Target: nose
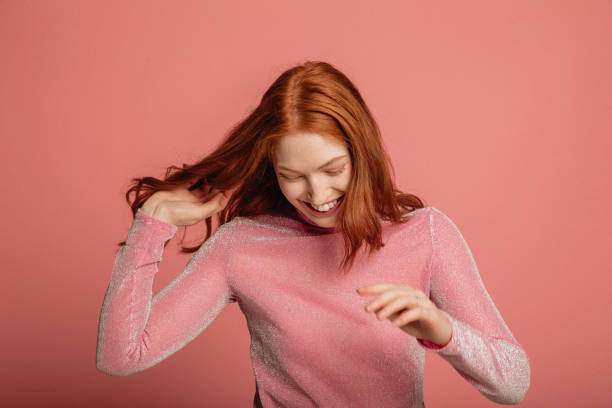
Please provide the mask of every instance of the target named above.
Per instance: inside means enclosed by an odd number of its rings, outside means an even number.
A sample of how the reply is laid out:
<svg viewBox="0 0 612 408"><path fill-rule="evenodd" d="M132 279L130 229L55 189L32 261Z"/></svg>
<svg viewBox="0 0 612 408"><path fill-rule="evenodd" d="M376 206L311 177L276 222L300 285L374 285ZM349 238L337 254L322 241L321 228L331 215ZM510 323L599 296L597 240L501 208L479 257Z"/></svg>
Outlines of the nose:
<svg viewBox="0 0 612 408"><path fill-rule="evenodd" d="M309 183L308 201L315 205L320 206L331 201L335 198L333 190L327 183L320 181L315 180Z"/></svg>

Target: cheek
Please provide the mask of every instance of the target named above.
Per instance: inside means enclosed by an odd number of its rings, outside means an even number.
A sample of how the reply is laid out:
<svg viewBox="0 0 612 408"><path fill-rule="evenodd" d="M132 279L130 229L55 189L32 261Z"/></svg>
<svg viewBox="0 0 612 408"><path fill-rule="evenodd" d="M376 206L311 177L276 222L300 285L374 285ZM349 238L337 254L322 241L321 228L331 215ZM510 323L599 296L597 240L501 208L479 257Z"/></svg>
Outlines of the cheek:
<svg viewBox="0 0 612 408"><path fill-rule="evenodd" d="M349 186L351 179L352 175L351 175L350 171L348 171L346 176L342 178L341 183L343 189L349 188L347 187Z"/></svg>
<svg viewBox="0 0 612 408"><path fill-rule="evenodd" d="M281 180L279 180L279 187L287 199L295 199L300 194L299 189L289 183L286 183Z"/></svg>

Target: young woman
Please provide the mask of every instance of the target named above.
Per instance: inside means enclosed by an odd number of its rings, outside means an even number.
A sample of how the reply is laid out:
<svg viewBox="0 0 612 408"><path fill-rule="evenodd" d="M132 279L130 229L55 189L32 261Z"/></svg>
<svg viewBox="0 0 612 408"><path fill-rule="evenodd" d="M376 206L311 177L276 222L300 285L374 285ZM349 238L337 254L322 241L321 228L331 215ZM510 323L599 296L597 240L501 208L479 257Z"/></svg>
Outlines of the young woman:
<svg viewBox="0 0 612 408"><path fill-rule="evenodd" d="M454 223L441 211L395 188L391 167L375 121L357 89L346 76L326 62L308 62L286 71L271 85L254 111L233 129L215 151L194 165L171 166L163 180L148 177L137 179L126 195L137 194L131 205L134 219L126 240L120 244L101 310L97 349L97 368L106 374L124 376L143 371L175 353L202 332L230 302L237 302L245 316L251 337L251 357L256 383L254 406L273 407L423 407L423 371L426 350L440 355L487 399L504 405L522 402L530 384L530 363L524 350L511 333L484 286L468 245ZM199 248L182 248L182 252L196 252L183 271L154 297L151 288L164 248L180 226L193 225L206 220L207 234ZM217 215L218 227L211 235L213 215Z"/></svg>

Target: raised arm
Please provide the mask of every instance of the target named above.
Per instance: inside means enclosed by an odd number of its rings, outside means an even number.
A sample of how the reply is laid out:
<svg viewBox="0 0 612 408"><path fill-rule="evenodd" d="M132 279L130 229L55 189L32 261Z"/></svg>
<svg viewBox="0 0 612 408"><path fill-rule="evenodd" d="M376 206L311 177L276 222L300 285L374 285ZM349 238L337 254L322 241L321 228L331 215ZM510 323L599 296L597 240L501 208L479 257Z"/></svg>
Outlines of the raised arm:
<svg viewBox="0 0 612 408"><path fill-rule="evenodd" d="M437 353L448 362L471 384L489 400L502 404L516 404L522 401L530 385L530 364L525 351L514 337L486 290L469 247L459 230L450 218L436 208L430 207L430 226L433 250L430 271L430 298L449 320L452 327L451 341L443 347L418 339L418 343L429 351Z"/></svg>
<svg viewBox="0 0 612 408"><path fill-rule="evenodd" d="M158 270L157 264L161 261L165 242L172 238L178 227L150 216L138 209L124 246L120 248L115 258L109 284L103 301L99 323L96 360L97 368L104 373L117 376L125 376L142 371L158 363L182 348L204 330L229 303L237 300L232 296L226 277L232 223L222 224L191 258L182 272L156 295L152 298L152 288L154 277Z"/></svg>

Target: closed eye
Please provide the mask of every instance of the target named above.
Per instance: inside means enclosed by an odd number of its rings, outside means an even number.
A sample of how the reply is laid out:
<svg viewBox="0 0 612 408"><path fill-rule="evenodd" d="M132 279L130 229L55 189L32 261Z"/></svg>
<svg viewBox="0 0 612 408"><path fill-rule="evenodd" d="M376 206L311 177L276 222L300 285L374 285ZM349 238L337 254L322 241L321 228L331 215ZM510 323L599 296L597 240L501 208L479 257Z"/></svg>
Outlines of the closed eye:
<svg viewBox="0 0 612 408"><path fill-rule="evenodd" d="M286 176L282 174L281 173L281 177L282 177L288 180L295 180L301 177L301 176L296 177L292 178Z"/></svg>
<svg viewBox="0 0 612 408"><path fill-rule="evenodd" d="M338 175L342 173L344 171L345 167L335 171L327 171L326 174L333 175ZM293 178L287 176L283 174L280 174L282 177L288 180L296 180L302 177L304 176L293 177Z"/></svg>

